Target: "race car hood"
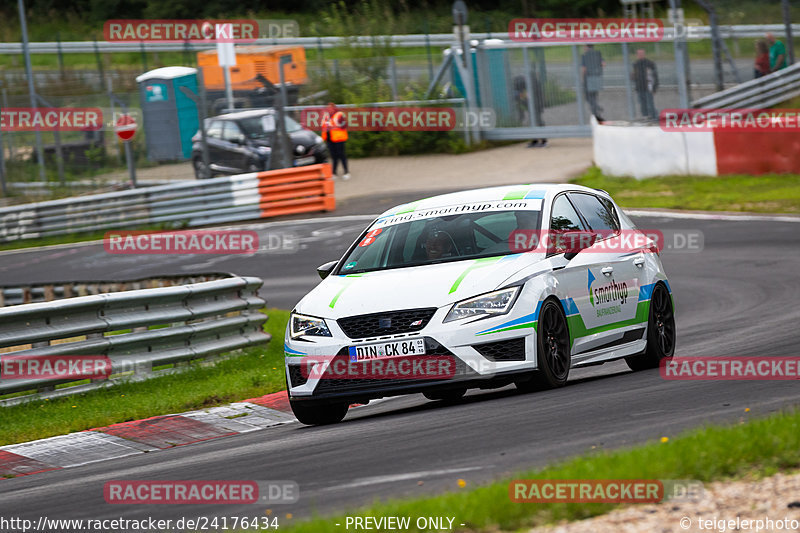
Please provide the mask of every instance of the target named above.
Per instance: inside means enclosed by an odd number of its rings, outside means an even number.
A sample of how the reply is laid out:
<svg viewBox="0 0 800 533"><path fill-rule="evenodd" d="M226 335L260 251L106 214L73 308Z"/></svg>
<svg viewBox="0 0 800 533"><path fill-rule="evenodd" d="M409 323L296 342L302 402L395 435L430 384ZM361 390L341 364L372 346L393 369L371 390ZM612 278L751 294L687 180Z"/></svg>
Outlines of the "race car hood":
<svg viewBox="0 0 800 533"><path fill-rule="evenodd" d="M346 275L331 275L304 297L296 307L297 312L325 318L337 319L342 317L403 309L448 306L456 302L500 288L505 281L521 270L542 259L543 254L524 253L504 256L460 261L439 264Z"/></svg>

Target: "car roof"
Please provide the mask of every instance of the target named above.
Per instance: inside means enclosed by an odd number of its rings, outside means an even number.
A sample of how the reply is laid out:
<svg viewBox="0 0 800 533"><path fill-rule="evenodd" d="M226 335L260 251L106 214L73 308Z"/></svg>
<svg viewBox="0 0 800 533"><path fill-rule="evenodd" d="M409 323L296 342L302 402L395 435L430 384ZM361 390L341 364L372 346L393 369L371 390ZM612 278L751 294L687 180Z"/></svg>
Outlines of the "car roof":
<svg viewBox="0 0 800 533"><path fill-rule="evenodd" d="M237 120L246 118L255 117L261 116L269 114L274 114L275 110L271 108L267 108L263 109L249 110L243 111L233 112L215 116L209 118L213 119L230 120Z"/></svg>
<svg viewBox="0 0 800 533"><path fill-rule="evenodd" d="M567 184L538 183L528 184L510 185L475 189L439 195L399 205L382 212L381 217L424 209L428 209L456 205L492 201L508 201L528 199L549 199L559 193L568 191L587 192L610 198L607 192L598 189L594 189L579 185ZM513 210L513 205L508 207Z"/></svg>

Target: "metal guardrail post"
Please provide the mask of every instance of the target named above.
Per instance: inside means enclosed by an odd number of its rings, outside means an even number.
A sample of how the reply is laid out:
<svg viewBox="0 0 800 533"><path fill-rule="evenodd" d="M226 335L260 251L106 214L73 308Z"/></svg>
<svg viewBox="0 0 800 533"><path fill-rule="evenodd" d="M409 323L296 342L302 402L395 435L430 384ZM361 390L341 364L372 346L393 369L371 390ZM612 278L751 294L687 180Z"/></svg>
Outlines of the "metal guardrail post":
<svg viewBox="0 0 800 533"><path fill-rule="evenodd" d="M15 159L15 155L13 143L13 135L9 131L7 143L9 152L9 160L12 161ZM9 107L8 104L7 91L4 87L2 90L2 107L5 108Z"/></svg>
<svg viewBox="0 0 800 533"><path fill-rule="evenodd" d="M100 53L97 41L94 39L94 49L98 72L99 83L98 84L101 91L103 90L104 76L105 78L103 62Z"/></svg>
<svg viewBox="0 0 800 533"><path fill-rule="evenodd" d="M57 128L53 130L57 168L58 177L62 185L65 185L65 179L64 160L61 139L59 130ZM37 99L41 105L52 108L55 107L42 97L37 94Z"/></svg>
<svg viewBox="0 0 800 533"><path fill-rule="evenodd" d="M393 100L398 100L397 74L396 63L394 56L390 56L389 59L388 69L389 73L390 86Z"/></svg>
<svg viewBox="0 0 800 533"><path fill-rule="evenodd" d="M144 41L140 41L140 51L142 63L143 72L147 72L149 70L148 67L147 57L145 49Z"/></svg>
<svg viewBox="0 0 800 533"><path fill-rule="evenodd" d="M624 79L626 94L626 102L629 119L633 121L636 117L635 105L633 96L633 92L630 75L631 64L630 62L629 43L621 43L622 49L624 69Z"/></svg>
<svg viewBox="0 0 800 533"><path fill-rule="evenodd" d="M571 48L573 63L573 70L575 78L576 95L577 99L578 113L578 120L580 125L586 125L587 121L586 121L584 101L584 93L582 89L582 85L583 87L580 65L580 61L577 46L573 44Z"/></svg>
<svg viewBox="0 0 800 533"><path fill-rule="evenodd" d="M786 48L787 52L786 65L788 66L794 64L795 56L794 58L793 30L791 22L790 7L789 0L782 0L782 10L787 38Z"/></svg>
<svg viewBox="0 0 800 533"><path fill-rule="evenodd" d="M57 53L60 76L62 80L65 78L65 70L64 65L63 54L61 45L60 32L57 31L56 38L58 53Z"/></svg>
<svg viewBox="0 0 800 533"><path fill-rule="evenodd" d="M5 149L4 140L3 136L2 129L0 129L0 191L4 197L8 195L8 191L6 183L6 176L5 153Z"/></svg>
<svg viewBox="0 0 800 533"><path fill-rule="evenodd" d="M673 41L673 44L677 78L680 108L689 108L689 102L687 81L686 74L686 67L684 64L685 56L683 51L686 46L683 35L676 35ZM669 0L671 9L676 13L680 6L680 0Z"/></svg>
<svg viewBox="0 0 800 533"><path fill-rule="evenodd" d="M22 38L22 45L31 107L37 107L36 94L34 83L34 75L31 63L27 29L26 14L23 0L18 0L18 6ZM41 131L37 129L35 133L37 157L38 157L39 176L40 180L45 181L45 165Z"/></svg>

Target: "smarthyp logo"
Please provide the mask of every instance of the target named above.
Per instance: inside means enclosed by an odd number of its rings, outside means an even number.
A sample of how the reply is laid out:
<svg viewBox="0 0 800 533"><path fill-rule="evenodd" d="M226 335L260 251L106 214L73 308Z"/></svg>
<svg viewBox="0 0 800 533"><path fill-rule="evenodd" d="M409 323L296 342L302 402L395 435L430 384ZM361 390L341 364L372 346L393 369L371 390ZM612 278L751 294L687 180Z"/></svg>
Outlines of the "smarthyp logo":
<svg viewBox="0 0 800 533"><path fill-rule="evenodd" d="M626 303L628 296L628 286L625 281L618 283L612 278L610 282L593 288L592 285L596 278L589 269L588 274L587 290L592 307L605 303L618 302L623 305Z"/></svg>

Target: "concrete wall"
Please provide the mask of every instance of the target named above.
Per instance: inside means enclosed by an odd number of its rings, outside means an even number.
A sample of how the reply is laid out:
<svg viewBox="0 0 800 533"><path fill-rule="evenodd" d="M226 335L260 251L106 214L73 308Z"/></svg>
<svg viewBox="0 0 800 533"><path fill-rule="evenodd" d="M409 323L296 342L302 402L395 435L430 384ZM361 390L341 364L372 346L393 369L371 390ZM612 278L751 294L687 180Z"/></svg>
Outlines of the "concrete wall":
<svg viewBox="0 0 800 533"><path fill-rule="evenodd" d="M713 132L665 132L659 126L643 125L628 125L600 124L592 117L594 159L595 163L605 174L619 176L632 176L638 179L671 174L717 175L717 161Z"/></svg>

